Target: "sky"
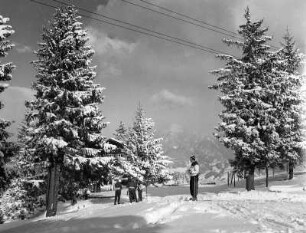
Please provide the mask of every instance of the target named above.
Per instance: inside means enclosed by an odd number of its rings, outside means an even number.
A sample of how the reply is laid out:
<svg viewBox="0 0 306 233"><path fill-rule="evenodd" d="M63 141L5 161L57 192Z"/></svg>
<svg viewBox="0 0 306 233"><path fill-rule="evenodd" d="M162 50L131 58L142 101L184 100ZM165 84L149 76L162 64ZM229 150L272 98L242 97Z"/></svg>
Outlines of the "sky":
<svg viewBox="0 0 306 233"><path fill-rule="evenodd" d="M114 131L122 120L128 127L132 124L137 107L140 102L148 116L155 121L157 131L163 134L169 132L193 132L204 135L212 135L214 128L219 121L218 115L222 109L218 99L218 92L207 88L217 80L209 72L224 65L215 55L204 51L180 45L106 24L84 17L81 21L89 36L89 44L96 50L92 64L97 66L96 82L105 88L105 99L101 109L109 125L103 132L107 137L111 137ZM153 3L231 31L237 31L238 27L244 22L243 15L247 5L250 9L252 20L264 19L264 25L269 28L268 35L274 36L271 45L278 47L287 28L292 33L301 52L305 52L306 42L306 0L236 0L229 1L221 0L146 0ZM11 131L15 133L19 123L24 115L24 101L33 98L32 83L35 79L35 72L31 63L36 58L33 52L41 41L42 27L46 26L54 13L54 9L33 2L29 0L1 0L0 14L11 19L9 23L14 29L16 33L9 38L16 46L3 61L12 61L16 66L10 86L0 97L6 106L0 112L0 116L6 119L15 120ZM222 34L164 16L127 3L122 0L62 0L90 11L143 27L208 47L223 52L233 54L239 54L236 48L227 48L221 40L229 37ZM138 0L127 0L133 3L148 7L153 7ZM49 4L59 6L56 2L49 0L36 0ZM92 13L92 17L104 19Z"/></svg>

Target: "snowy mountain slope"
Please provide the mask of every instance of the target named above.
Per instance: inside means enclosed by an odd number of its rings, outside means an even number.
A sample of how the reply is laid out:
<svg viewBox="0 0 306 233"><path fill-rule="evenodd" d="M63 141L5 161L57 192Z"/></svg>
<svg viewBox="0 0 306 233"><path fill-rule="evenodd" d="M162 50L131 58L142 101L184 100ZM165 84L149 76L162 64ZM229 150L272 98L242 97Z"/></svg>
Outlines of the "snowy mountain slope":
<svg viewBox="0 0 306 233"><path fill-rule="evenodd" d="M186 133L180 132L169 134L164 139L163 144L165 153L172 158L173 162L173 168L186 168L189 158L193 154L195 154L200 165L200 171L202 175L205 179L212 180L216 180L225 179L227 172L230 168L228 161L229 159L234 157L233 152L226 148L212 136L204 136L197 134Z"/></svg>
<svg viewBox="0 0 306 233"><path fill-rule="evenodd" d="M306 204L305 185L306 177L305 173L289 181L276 181L268 190L262 186L256 191L247 192L236 189L216 193L212 192L201 192L198 202L185 201L189 197L188 193L164 197L150 196L140 203L127 204L127 197L124 192L122 196L126 204L114 206L111 199L104 198L81 201L74 207L64 204L60 205L58 216L46 218L42 216L36 219L4 224L0 226L0 232L11 233L21 232L26 233L66 232L71 233L96 232L105 233L114 232L118 233L141 232L157 233L192 232L264 232L296 232L301 233L306 231L306 219L305 210ZM160 189L161 193L166 189Z"/></svg>
<svg viewBox="0 0 306 233"><path fill-rule="evenodd" d="M188 161L191 154L195 154L199 161L213 161L214 159L221 160L227 160L233 157L233 153L228 149L226 148L220 143L212 136L205 136L197 134L187 133L181 133L169 134L164 138L163 145L167 154L173 158L176 167L180 167L185 166Z"/></svg>
<svg viewBox="0 0 306 233"><path fill-rule="evenodd" d="M195 154L197 157L197 159L205 165L210 162L216 161L220 161L227 162L229 158L233 158L233 152L226 148L212 136L205 136L197 134L179 132L177 133L171 133L167 135L164 139L163 144L165 152L174 160L174 167L184 167L188 161L191 154Z"/></svg>

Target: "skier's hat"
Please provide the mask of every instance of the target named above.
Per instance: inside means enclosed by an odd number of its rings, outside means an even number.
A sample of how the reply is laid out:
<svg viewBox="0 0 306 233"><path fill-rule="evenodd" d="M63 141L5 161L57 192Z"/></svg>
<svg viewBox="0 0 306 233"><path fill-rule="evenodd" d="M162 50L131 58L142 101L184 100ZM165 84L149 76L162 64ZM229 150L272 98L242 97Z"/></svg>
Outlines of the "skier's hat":
<svg viewBox="0 0 306 233"><path fill-rule="evenodd" d="M190 156L190 159L192 160L196 160L195 155Z"/></svg>

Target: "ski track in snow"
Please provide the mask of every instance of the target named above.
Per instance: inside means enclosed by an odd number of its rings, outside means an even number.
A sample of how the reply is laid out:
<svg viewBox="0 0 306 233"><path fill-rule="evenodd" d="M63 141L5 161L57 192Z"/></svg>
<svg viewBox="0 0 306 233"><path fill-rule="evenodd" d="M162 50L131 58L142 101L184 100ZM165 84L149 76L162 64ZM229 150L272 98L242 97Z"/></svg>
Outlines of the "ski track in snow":
<svg viewBox="0 0 306 233"><path fill-rule="evenodd" d="M254 202L250 203L246 201L241 202L237 201L218 201L214 203L223 209L237 218L241 218L246 220L253 224L259 224L263 232L305 232L306 228L305 222L306 222L305 214L302 214L305 209L305 204L299 203L264 201Z"/></svg>
<svg viewBox="0 0 306 233"><path fill-rule="evenodd" d="M260 230L258 232L284 233L293 232L306 232L306 198L298 195L293 195L290 199L288 196L277 193L257 192L254 191L251 195L247 192L243 193L220 195L216 194L200 195L198 202L183 201L188 197L185 196L167 197L159 201L160 203L155 208L149 209L150 213L145 216L148 224L161 224L173 221L182 218L187 215L208 213L217 215L217 217L230 217L242 220L250 224L258 225Z"/></svg>
<svg viewBox="0 0 306 233"><path fill-rule="evenodd" d="M73 232L77 233L82 232L88 227L93 231L103 233L105 232L128 233L137 231L141 233L151 229L159 229L159 233L178 232L189 232L190 226L194 227L193 232L225 232L230 233L235 232L262 233L306 233L306 192L300 187L293 186L294 193L290 187L282 186L283 187L274 186L268 189L246 192L248 191L232 190L229 192L211 193L203 192L199 194L197 202L189 201L189 195L173 195L163 197L153 196L148 196L142 203L129 203L127 196L123 195L122 200L125 204L113 206L113 199L103 199L81 200L74 207L67 203L60 203L58 210L58 216L47 218L42 216L28 221L23 230L24 233L32 233L35 228L40 229L39 233L54 232ZM7 232L13 233L20 232L18 226L14 231L14 224L10 227L8 222L8 225L4 224L5 229L11 229ZM89 226L84 225L84 223L91 224Z"/></svg>

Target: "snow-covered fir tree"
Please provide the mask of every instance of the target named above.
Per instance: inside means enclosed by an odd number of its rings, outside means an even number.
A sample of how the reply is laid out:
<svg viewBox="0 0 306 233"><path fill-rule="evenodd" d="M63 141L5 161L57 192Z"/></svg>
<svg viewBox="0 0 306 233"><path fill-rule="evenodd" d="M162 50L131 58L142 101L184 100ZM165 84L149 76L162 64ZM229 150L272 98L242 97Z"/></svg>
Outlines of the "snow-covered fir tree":
<svg viewBox="0 0 306 233"><path fill-rule="evenodd" d="M120 123L117 129L115 130L114 137L118 140L123 141L121 142L126 143L128 139L128 127L127 129L125 125L121 120Z"/></svg>
<svg viewBox="0 0 306 233"><path fill-rule="evenodd" d="M290 74L300 74L299 69L301 68L301 64L304 58L304 55L300 53L298 49L296 47L296 43L293 36L291 34L288 28L283 38L283 40L281 43L282 48L278 52L282 61L280 64L282 69L289 73Z"/></svg>
<svg viewBox="0 0 306 233"><path fill-rule="evenodd" d="M288 79L287 84L283 86L283 95L287 94L287 98L285 98L283 103L284 107L282 116L284 117L282 124L281 134L282 142L280 150L282 154L283 159L289 163L289 179L293 179L293 170L296 164L300 163L302 159L303 155L302 150L302 140L303 142L302 134L301 115L301 111L300 107L302 103L301 95L300 91L302 86L302 81L303 77L300 73L301 64L303 60L303 56L296 47L296 44L288 29L287 29L286 33L283 38L282 47L277 53L279 61L279 68L284 71L288 73Z"/></svg>
<svg viewBox="0 0 306 233"><path fill-rule="evenodd" d="M162 138L155 138L155 123L151 118L147 118L143 109L140 103L136 112L135 119L132 126L129 131L129 138L127 143L127 147L129 151L129 160L132 165L140 169L141 173L137 174L139 178L147 183L163 182L169 178L169 172L168 167L171 162L168 157L169 156L164 155L162 144Z"/></svg>
<svg viewBox="0 0 306 233"><path fill-rule="evenodd" d="M238 32L242 39L237 41L228 39L223 41L228 45L234 45L242 50L242 54L240 58L229 55L217 55L220 59L226 61L226 67L211 72L218 77L217 83L210 88L219 89L222 94L219 99L224 107L224 109L220 115L222 121L218 126L216 136L224 145L232 149L235 154L235 158L231 163L235 170L242 172L246 172L247 177L246 188L248 190L255 189L254 184L254 169L257 167L267 167L280 161L280 152L278 151L281 141L278 130L283 122L280 120L283 108L283 98L291 98L282 94L282 89L288 82L288 74L276 68L278 63L276 54L269 52L270 46L266 43L271 40L271 37L266 35L267 29L262 26L263 20L252 22L249 9L247 8L244 15L246 23L240 26Z"/></svg>
<svg viewBox="0 0 306 233"><path fill-rule="evenodd" d="M116 177L124 176L133 177L137 177L137 173L138 175L140 173L140 169L138 167L132 166L134 165L130 163L130 160L127 160L127 154L131 154L129 149L127 147L129 137L128 133L128 129L122 121L121 120L118 127L113 134L115 139L122 143L122 144L124 148L122 152L125 154L122 156L117 156L116 160L113 162L112 171L112 175Z"/></svg>
<svg viewBox="0 0 306 233"><path fill-rule="evenodd" d="M119 141L123 145L124 149L123 148L121 156L116 156L116 158L112 163L112 168L111 173L113 177L133 178L137 178L141 180L143 180L143 176L144 172L138 164L137 159L138 159L135 153L133 153L132 146L130 138L130 133L131 129L126 127L124 123L121 121L118 127L115 131L114 135L115 139Z"/></svg>
<svg viewBox="0 0 306 233"><path fill-rule="evenodd" d="M82 24L74 6L58 8L48 26L43 28L42 40L36 53L38 60L32 62L37 72L33 87L36 92L34 100L27 103L29 113L26 117L32 136L31 144L35 152L44 160L48 161L49 167L49 174L53 172L57 173L60 168L62 169L62 178L66 180L61 184L70 184L74 187L80 183L87 184L92 174L101 172L107 174L109 161L113 158L105 156L102 152L105 139L101 130L107 126L99 106L104 101L103 92L104 88L94 82L96 74L95 67L90 66L94 50L87 43L88 39L87 34L82 28ZM54 188L57 194L58 183L58 175L55 175Z"/></svg>
<svg viewBox="0 0 306 233"><path fill-rule="evenodd" d="M7 127L9 127L11 123L10 121L0 118L0 188L0 192L4 190L2 190L8 183L8 175L5 166L5 164L9 161L11 153L7 153L10 151L10 147L14 146L12 143L6 142L10 135L7 131ZM14 45L10 41L8 38L14 33L12 26L8 24L9 18L4 17L0 15L0 58L5 58L8 54L8 52L12 49ZM15 67L12 62L0 64L0 94L8 87L8 83L6 83L12 79L12 72ZM5 106L3 104L0 100L0 110Z"/></svg>

